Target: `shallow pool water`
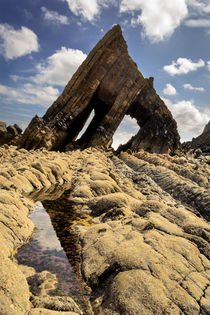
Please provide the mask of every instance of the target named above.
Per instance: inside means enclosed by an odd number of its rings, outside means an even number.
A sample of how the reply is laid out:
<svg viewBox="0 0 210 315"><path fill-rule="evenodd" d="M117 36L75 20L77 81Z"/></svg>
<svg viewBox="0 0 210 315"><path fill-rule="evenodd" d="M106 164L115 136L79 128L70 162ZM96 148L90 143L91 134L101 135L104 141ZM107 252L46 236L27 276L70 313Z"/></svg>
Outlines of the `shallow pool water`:
<svg viewBox="0 0 210 315"><path fill-rule="evenodd" d="M87 308L88 298L88 294L84 287L80 277L76 274L65 253L55 232L48 214L41 203L37 202L34 212L29 216L35 225L35 229L32 237L30 241L18 251L16 258L19 264L21 264L33 267L37 272L41 272L47 270L55 274L57 278L58 282L57 288L49 293L52 295L64 295L71 296L83 309Z"/></svg>

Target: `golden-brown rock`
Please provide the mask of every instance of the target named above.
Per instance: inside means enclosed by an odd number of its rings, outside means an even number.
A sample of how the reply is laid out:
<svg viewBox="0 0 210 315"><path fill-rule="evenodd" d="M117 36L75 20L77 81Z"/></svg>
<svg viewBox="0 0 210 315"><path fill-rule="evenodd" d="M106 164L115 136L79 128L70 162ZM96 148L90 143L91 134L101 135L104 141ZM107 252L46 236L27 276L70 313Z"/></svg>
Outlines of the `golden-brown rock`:
<svg viewBox="0 0 210 315"><path fill-rule="evenodd" d="M0 182L0 226L0 313L6 315L39 314L50 314L47 308L47 302L39 297L34 299L35 310L29 302L30 291L26 279L31 270L25 271L17 265L13 258L14 252L29 239L34 227L27 215L32 211L36 200L58 199L52 203L63 201L71 204L68 211L72 211L72 205L76 208L77 218L74 223L74 229L78 234L81 246L81 269L83 277L92 290L91 299L94 314L120 315L125 314L188 314L208 314L210 297L209 291L210 281L210 249L209 245L210 231L208 210L210 205L209 188L209 166L207 158L203 158L202 163L198 163L198 159L148 153L143 151L131 155L124 152L118 157L91 147L82 151L78 150L66 153L50 152L44 149L32 151L5 146L0 148L1 177ZM62 229L60 228L61 243L68 253L68 242L62 242ZM53 219L57 214L55 210L49 212ZM55 303L52 298L49 303Z"/></svg>

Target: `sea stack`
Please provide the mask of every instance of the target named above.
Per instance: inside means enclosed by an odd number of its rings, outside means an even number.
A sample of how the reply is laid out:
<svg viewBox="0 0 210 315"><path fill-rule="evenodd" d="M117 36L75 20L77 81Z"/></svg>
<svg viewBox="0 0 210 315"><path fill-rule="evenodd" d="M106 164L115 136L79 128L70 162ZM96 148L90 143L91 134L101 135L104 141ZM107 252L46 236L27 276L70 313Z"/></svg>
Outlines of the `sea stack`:
<svg viewBox="0 0 210 315"><path fill-rule="evenodd" d="M136 119L140 129L136 136L131 139L126 145L121 147L121 150L131 149L133 151L137 151L142 148L150 152L163 153L172 153L176 151L180 145L177 125L170 112L157 94L153 86L153 78L145 79L128 53L127 46L122 34L120 26L116 24L98 43L75 73L66 86L63 92L47 111L42 118L35 116L24 133L19 142L19 146L29 149L36 149L41 147L45 147L49 150L64 150L67 146L75 144L83 148L88 147L103 147L107 148L111 145L113 136L124 116L128 115ZM94 116L87 129L80 139L76 139L78 135L83 128L91 113L94 112Z"/></svg>

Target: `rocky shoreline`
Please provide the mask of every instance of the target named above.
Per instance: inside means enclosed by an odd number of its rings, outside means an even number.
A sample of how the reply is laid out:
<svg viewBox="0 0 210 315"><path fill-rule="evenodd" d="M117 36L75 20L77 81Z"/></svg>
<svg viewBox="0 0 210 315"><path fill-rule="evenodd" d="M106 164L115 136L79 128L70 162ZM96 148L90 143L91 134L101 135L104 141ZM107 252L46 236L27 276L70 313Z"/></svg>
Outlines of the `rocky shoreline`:
<svg viewBox="0 0 210 315"><path fill-rule="evenodd" d="M204 130L204 134L181 147L176 121L153 87L153 78L145 79L129 55L120 25L115 25L94 48L67 84L63 92L42 117L35 116L22 135L18 126L6 127L5 123L0 123L0 146L0 180L0 315L20 315L87 314L70 297L49 296L46 289L56 285L56 277L44 271L37 273L32 269L18 265L14 256L18 249L28 242L33 232L34 226L28 217L33 210L36 201L43 202L58 236L69 260L72 256L76 257L75 267L88 287L90 293L91 313L98 315L181 315L210 315L210 226L208 222L210 206L209 182L210 176L210 157L206 155L209 151L209 124ZM138 133L114 152L111 146L113 135L126 114L136 119L139 129ZM81 138L77 138L91 115L95 114ZM72 234L79 240L75 251L69 244L72 240ZM69 219L68 213L72 215L73 219ZM34 284L36 278L38 283Z"/></svg>
<svg viewBox="0 0 210 315"><path fill-rule="evenodd" d="M92 148L63 153L46 151L45 149L28 151L11 146L1 146L0 151L0 160L1 164L0 181L1 190L0 195L1 212L0 229L1 256L0 263L0 306L1 314L10 315L33 314L56 314L51 305L51 309L34 307L30 300L30 292L26 277L14 259L14 253L29 240L34 226L27 216L33 209L35 200L57 200L63 196L77 208L78 218L73 227L78 234L81 246L81 272L85 281L91 289L91 303L94 314L208 314L210 307L210 291L209 237L210 227L207 222L210 203L209 188L209 158L205 157L157 155L141 151L133 154L125 152L118 156ZM84 217L89 217L89 224L85 222ZM73 314L70 310L64 314ZM68 194L62 195L66 190Z"/></svg>

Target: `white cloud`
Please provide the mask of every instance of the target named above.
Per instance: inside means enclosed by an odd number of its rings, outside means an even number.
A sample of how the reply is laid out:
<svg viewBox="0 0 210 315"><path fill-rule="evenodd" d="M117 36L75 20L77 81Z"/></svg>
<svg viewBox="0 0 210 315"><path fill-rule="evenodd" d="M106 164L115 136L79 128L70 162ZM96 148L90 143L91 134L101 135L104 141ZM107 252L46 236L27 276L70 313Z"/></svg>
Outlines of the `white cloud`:
<svg viewBox="0 0 210 315"><path fill-rule="evenodd" d="M170 100L166 99L164 99L165 102L169 109L172 113L174 118L177 122L179 132L181 137L181 141L188 141L192 139L192 137L196 137L200 135L202 132L204 127L208 122L210 118L210 110L208 109L201 111L195 106L193 101L189 101L183 100L177 103L173 104Z"/></svg>
<svg viewBox="0 0 210 315"><path fill-rule="evenodd" d="M167 84L166 85L166 86L163 91L164 94L167 95L175 95L176 93L176 89L169 83Z"/></svg>
<svg viewBox="0 0 210 315"><path fill-rule="evenodd" d="M117 3L117 0L66 0L68 4L70 10L77 16L82 16L84 19L89 21L93 21L96 16L99 15L102 7L108 7L109 5L113 5Z"/></svg>
<svg viewBox="0 0 210 315"><path fill-rule="evenodd" d="M124 144L126 143L130 140L132 136L136 135L140 128L137 123L136 119L131 118L130 116L126 115L118 127L113 137L113 143L112 145L114 149L117 149L120 144Z"/></svg>
<svg viewBox="0 0 210 315"><path fill-rule="evenodd" d="M210 27L210 20L208 19L190 19L186 21L185 24L186 25L189 27Z"/></svg>
<svg viewBox="0 0 210 315"><path fill-rule="evenodd" d="M50 11L45 7L41 7L41 11L43 12L44 19L53 22L51 23L60 24L67 25L69 24L69 20L67 16L61 15L54 11Z"/></svg>
<svg viewBox="0 0 210 315"><path fill-rule="evenodd" d="M201 92L206 90L202 87L194 87L190 84L185 84L183 85L185 89L187 89L197 91L201 91Z"/></svg>
<svg viewBox="0 0 210 315"><path fill-rule="evenodd" d="M210 32L209 27L210 29L210 19L209 15L210 11L210 4L209 0L198 0L200 1L194 0L186 0L189 7L189 19L185 21L185 25L192 28L193 27L207 28L207 34L209 34Z"/></svg>
<svg viewBox="0 0 210 315"><path fill-rule="evenodd" d="M2 100L3 98L5 102L13 102L27 104L33 104L40 105L46 107L47 107L52 104L54 100L58 97L59 93L59 90L51 86L44 86L46 87L35 85L29 83L23 85L19 88L13 88L8 86L2 85L0 85L0 93Z"/></svg>
<svg viewBox="0 0 210 315"><path fill-rule="evenodd" d="M0 24L0 53L3 54L6 59L12 59L26 55L39 50L38 39L35 33L31 30L23 26L22 26L20 30L16 30L11 26L7 24Z"/></svg>
<svg viewBox="0 0 210 315"><path fill-rule="evenodd" d="M38 64L36 68L38 73L34 76L28 77L21 77L17 75L10 75L10 77L14 82L19 83L19 87L15 88L4 85L0 85L0 93L1 97L5 102L10 103L15 103L34 104L46 107L50 106L55 100L59 95L59 90L52 85L62 86L62 87L66 85L74 72L76 71L78 67L87 56L80 50L68 49L66 47L62 47L59 51L47 58L42 64ZM31 83L23 83L27 80L27 81Z"/></svg>
<svg viewBox="0 0 210 315"><path fill-rule="evenodd" d="M187 16L188 12L187 6L185 0L175 0L171 1L167 0L123 0L120 5L120 12L126 12L134 13L134 11L141 11L141 13L137 18L132 20L132 23L138 24L142 24L144 29L144 35L148 37L155 42L163 40L167 38L172 35L175 29L179 26L183 19Z"/></svg>
<svg viewBox="0 0 210 315"><path fill-rule="evenodd" d="M173 61L171 65L167 65L162 68L171 75L184 74L186 74L192 71L194 71L201 67L205 66L205 62L201 59L200 58L198 62L194 62L190 59L184 58L178 58L177 61Z"/></svg>
<svg viewBox="0 0 210 315"><path fill-rule="evenodd" d="M69 8L75 15L80 16L80 15L84 17L86 19L90 21L91 21L94 19L95 15L99 14L99 6L97 0L66 0L68 4Z"/></svg>
<svg viewBox="0 0 210 315"><path fill-rule="evenodd" d="M68 4L70 10L77 16L83 17L86 20L92 22L96 17L100 15L101 9L104 7L109 7L113 5L118 5L121 13L126 13L131 14L131 25L135 27L141 24L143 27L143 35L149 38L152 42L156 42L164 40L170 37L178 26L183 22L185 18L189 17L193 11L202 14L207 14L210 10L209 0L198 1L194 0L175 0L171 1L167 0L95 0L65 0ZM200 23L192 20L188 20L185 25L196 23Z"/></svg>
<svg viewBox="0 0 210 315"><path fill-rule="evenodd" d="M80 50L75 50L70 48L62 47L60 50L56 51L56 53L47 58L47 60L41 64L38 64L37 67L38 74L31 79L38 84L43 83L53 84L54 85L65 86L79 66L84 60L87 56Z"/></svg>
<svg viewBox="0 0 210 315"><path fill-rule="evenodd" d="M208 69L210 72L210 61L207 62Z"/></svg>
<svg viewBox="0 0 210 315"><path fill-rule="evenodd" d="M131 133L121 130L117 130L114 135L113 137L113 141L112 146L115 150L119 147L119 145L127 143L136 133Z"/></svg>

